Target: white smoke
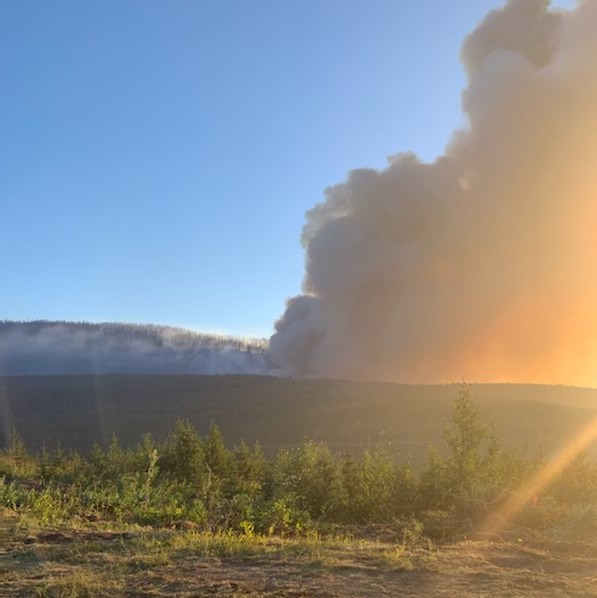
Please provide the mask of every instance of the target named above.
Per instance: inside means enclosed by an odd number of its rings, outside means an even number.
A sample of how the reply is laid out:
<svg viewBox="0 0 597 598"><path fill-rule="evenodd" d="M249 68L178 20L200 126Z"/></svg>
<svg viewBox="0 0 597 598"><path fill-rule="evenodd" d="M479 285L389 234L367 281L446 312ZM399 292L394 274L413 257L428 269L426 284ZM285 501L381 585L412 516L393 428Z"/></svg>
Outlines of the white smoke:
<svg viewBox="0 0 597 598"><path fill-rule="evenodd" d="M241 339L223 336L201 334L183 329L159 326L123 324L101 324L39 321L35 322L0 322L0 375L57 374L102 374L125 373L152 374L269 374L273 367L266 354L267 342L257 339Z"/></svg>
<svg viewBox="0 0 597 598"><path fill-rule="evenodd" d="M547 0L509 0L501 9L491 12L463 44L462 59L469 80L462 99L468 127L457 132L441 157L432 163L424 163L411 153L391 157L386 170L351 170L346 181L325 190L325 201L308 212L302 238L307 261L302 295L290 299L269 343L273 361L293 375L388 379L406 382L433 382L461 380L597 384L597 9L597 0L587 0L570 12L552 11Z"/></svg>

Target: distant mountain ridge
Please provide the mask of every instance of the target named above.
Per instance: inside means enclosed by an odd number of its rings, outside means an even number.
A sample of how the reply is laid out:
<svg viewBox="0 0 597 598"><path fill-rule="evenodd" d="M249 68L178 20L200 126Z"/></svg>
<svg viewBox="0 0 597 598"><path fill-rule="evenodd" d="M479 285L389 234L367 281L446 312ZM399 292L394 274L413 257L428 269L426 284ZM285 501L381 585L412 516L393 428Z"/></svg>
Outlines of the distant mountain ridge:
<svg viewBox="0 0 597 598"><path fill-rule="evenodd" d="M0 375L107 374L274 374L274 367L267 354L268 345L267 340L200 333L182 328L154 325L119 323L98 323L38 320L22 322L0 320Z"/></svg>

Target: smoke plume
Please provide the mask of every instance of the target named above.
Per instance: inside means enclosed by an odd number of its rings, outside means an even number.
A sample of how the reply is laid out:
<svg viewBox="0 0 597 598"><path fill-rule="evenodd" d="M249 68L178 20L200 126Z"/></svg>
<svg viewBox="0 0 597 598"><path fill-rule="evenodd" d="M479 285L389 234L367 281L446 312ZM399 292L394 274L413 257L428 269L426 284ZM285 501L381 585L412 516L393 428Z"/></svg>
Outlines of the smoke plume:
<svg viewBox="0 0 597 598"><path fill-rule="evenodd" d="M308 212L302 238L307 263L302 295L289 299L270 342L272 359L292 375L387 379L406 382L477 381L543 382L597 385L597 34L597 0L585 0L570 12L552 11L547 0L509 0L502 9L491 12L464 41L461 58L469 80L462 96L467 128L457 131L441 156L428 164L409 153L392 156L385 170L356 169L350 172L345 182L325 190L325 200Z"/></svg>

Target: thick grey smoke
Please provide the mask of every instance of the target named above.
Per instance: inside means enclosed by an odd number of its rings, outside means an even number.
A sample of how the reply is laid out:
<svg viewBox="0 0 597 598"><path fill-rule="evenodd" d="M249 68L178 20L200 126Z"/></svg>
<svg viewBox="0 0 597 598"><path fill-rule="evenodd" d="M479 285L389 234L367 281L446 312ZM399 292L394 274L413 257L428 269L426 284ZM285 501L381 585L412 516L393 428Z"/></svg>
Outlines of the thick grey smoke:
<svg viewBox="0 0 597 598"><path fill-rule="evenodd" d="M35 322L0 322L0 375L145 373L160 374L263 374L270 373L272 366L265 353L266 342L253 339L242 340L229 337L201 334L178 328L124 324L99 324L39 321Z"/></svg>
<svg viewBox="0 0 597 598"><path fill-rule="evenodd" d="M273 361L292 375L390 379L408 382L468 381L522 381L597 385L597 0L587 0L570 12L551 11L547 0L509 0L504 7L489 14L464 43L461 56L469 80L462 99L468 127L457 132L441 157L429 164L408 153L391 157L386 170L353 169L344 183L325 189L325 200L308 212L302 238L307 261L302 295L289 299L269 344Z"/></svg>

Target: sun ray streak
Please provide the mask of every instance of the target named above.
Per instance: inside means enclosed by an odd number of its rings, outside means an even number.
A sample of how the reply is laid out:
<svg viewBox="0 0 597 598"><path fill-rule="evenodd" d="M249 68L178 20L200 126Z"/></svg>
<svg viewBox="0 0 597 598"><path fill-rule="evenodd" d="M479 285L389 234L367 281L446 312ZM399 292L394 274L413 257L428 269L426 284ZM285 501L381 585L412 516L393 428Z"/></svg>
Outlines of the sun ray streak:
<svg viewBox="0 0 597 598"><path fill-rule="evenodd" d="M486 519L481 529L482 533L493 534L498 533L508 526L514 517L549 485L565 468L597 439L597 414L570 440L564 445L552 459L547 463L517 492L512 496Z"/></svg>

